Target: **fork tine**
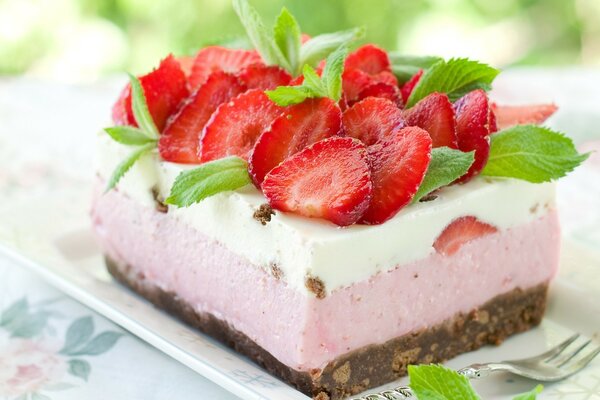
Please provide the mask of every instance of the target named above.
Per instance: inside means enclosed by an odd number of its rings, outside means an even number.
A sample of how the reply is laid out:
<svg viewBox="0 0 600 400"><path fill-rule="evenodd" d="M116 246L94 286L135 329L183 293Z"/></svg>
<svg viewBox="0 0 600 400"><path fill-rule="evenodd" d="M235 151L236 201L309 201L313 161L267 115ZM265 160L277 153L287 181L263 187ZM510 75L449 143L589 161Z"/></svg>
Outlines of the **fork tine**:
<svg viewBox="0 0 600 400"><path fill-rule="evenodd" d="M534 359L543 360L547 362L550 361L559 355L572 343L580 337L580 333L576 333L567 339L563 342L538 356Z"/></svg>
<svg viewBox="0 0 600 400"><path fill-rule="evenodd" d="M577 372L582 369L586 366L599 354L600 354L600 346L599 346L594 349L594 350L584 357L573 363L568 367L569 371L570 374Z"/></svg>
<svg viewBox="0 0 600 400"><path fill-rule="evenodd" d="M575 350L570 354L568 354L561 358L555 361L555 363L558 363L556 367L562 367L572 359L591 343L591 340L589 340Z"/></svg>

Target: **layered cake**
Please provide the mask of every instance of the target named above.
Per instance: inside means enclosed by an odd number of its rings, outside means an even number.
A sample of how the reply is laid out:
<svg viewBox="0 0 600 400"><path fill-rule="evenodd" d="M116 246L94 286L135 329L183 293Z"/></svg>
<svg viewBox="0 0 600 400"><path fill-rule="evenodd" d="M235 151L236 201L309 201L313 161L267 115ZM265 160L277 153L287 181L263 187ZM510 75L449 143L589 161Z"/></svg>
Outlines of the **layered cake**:
<svg viewBox="0 0 600 400"><path fill-rule="evenodd" d="M584 160L565 136L538 125L557 110L553 105L508 107L491 103L486 92L498 71L475 61L393 57L373 44L357 46L358 30L311 37L302 34L295 19L284 9L271 34L252 25L259 17L245 1L235 1L235 7L257 49L203 48L192 58L167 57L151 73L130 80L112 109L115 126L98 135L97 189L92 210L93 225L112 275L159 307L230 346L306 394L321 399L339 399L403 377L409 364L440 362L487 344L500 344L507 336L536 326L544 315L547 287L557 271L560 239L553 182Z"/></svg>

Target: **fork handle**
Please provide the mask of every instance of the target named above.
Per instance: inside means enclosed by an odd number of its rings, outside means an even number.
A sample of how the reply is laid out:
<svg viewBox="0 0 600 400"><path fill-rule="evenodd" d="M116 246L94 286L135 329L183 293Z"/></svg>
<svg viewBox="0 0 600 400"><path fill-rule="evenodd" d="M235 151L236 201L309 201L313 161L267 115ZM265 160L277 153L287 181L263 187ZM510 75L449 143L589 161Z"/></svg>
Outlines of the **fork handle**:
<svg viewBox="0 0 600 400"><path fill-rule="evenodd" d="M478 379L486 377L490 375L491 373L499 371L509 371L512 369L509 365L501 363L488 363L482 364L476 363L478 364L472 364L466 367L460 369L456 372L470 379Z"/></svg>

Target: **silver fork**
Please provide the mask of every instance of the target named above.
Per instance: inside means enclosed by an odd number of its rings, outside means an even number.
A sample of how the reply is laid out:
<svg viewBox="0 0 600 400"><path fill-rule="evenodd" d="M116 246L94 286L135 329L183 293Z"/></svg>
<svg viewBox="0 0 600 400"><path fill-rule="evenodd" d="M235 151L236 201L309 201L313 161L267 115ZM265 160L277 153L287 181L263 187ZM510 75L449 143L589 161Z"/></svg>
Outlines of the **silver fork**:
<svg viewBox="0 0 600 400"><path fill-rule="evenodd" d="M489 376L492 373L499 371L507 372L539 381L550 382L562 380L578 372L588 365L600 352L600 345L583 355L582 351L593 342L589 340L573 349L567 350L581 335L575 334L563 342L539 355L524 359L504 361L496 363L473 364L457 371L470 379L477 379ZM395 400L411 398L415 397L409 386L401 386L376 393L368 394L359 398L355 398L352 400Z"/></svg>

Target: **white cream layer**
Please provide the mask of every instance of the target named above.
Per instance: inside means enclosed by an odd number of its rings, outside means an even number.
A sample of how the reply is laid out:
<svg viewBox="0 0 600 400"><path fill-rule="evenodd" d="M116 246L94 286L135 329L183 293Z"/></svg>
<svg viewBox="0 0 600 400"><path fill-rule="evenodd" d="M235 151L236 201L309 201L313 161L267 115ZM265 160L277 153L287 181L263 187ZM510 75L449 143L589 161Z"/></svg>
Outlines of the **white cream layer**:
<svg viewBox="0 0 600 400"><path fill-rule="evenodd" d="M251 185L237 191L221 193L187 208L169 207L169 214L226 246L231 251L245 258L253 264L267 268L274 264L279 267L287 284L301 291L307 291L305 284L307 276L320 278L327 292L365 280L375 274L428 256L434 252L432 245L436 238L451 221L461 216L470 215L503 229L529 222L554 208L555 184L532 184L518 180L477 178L467 184L443 188L436 200L408 206L384 224L375 226L357 225L341 228L327 221L278 212L265 227L253 218L254 211L266 201L263 195ZM163 162L155 152L141 159L125 176L118 185L118 189L145 206L155 207L152 189L156 188L162 198L167 197L172 184L179 173L194 166ZM98 139L97 172L106 180L132 149L114 142L103 132Z"/></svg>

